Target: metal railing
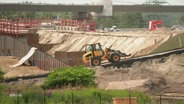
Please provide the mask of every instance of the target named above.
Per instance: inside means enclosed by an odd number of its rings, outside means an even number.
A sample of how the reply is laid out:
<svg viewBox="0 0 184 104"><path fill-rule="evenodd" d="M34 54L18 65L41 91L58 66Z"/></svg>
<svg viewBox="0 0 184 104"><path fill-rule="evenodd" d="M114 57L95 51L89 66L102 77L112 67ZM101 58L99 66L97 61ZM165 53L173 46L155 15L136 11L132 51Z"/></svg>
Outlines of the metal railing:
<svg viewBox="0 0 184 104"><path fill-rule="evenodd" d="M31 48L27 43L11 37L7 36L0 36L0 56L15 56L21 59L21 58L27 54L27 53ZM33 65L39 66L37 67L43 70L51 71L54 68L63 68L68 67L70 66L66 64L55 58L54 58L51 56L38 50L36 50L36 52L34 54L29 60L32 64Z"/></svg>
<svg viewBox="0 0 184 104"><path fill-rule="evenodd" d="M46 20L36 19L27 19L15 18L13 19L9 19L11 20L5 19L0 19L0 35L3 35L16 37L23 36L27 34L28 34L29 30L32 29L40 28L45 27L50 27L54 28L60 26L58 27L62 27L62 30L71 30L72 27L79 31L87 31L87 32L91 31L95 32L96 30L96 22L92 21L82 21L74 20L64 19L54 20L50 19Z"/></svg>
<svg viewBox="0 0 184 104"><path fill-rule="evenodd" d="M17 37L24 34L28 34L28 30L34 28L38 27L38 21L34 20L28 20L30 21L26 20L23 21L19 20L12 20L0 19L0 35L4 35L9 36Z"/></svg>

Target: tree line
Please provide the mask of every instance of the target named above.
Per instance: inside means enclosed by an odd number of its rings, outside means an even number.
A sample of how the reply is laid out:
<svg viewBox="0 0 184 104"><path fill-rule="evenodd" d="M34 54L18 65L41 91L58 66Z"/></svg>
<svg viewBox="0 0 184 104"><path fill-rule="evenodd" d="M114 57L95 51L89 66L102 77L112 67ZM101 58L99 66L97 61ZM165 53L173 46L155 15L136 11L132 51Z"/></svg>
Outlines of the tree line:
<svg viewBox="0 0 184 104"><path fill-rule="evenodd" d="M114 25L118 26L120 28L147 28L147 24L149 19L158 19L163 20L164 26L169 27L173 25L177 25L180 24L180 25L184 23L184 15L180 14L181 15L177 14L173 15L169 14L152 14L152 15L144 13L128 13L117 12L113 13L113 16L107 17L93 17L93 20L96 21L97 25L97 28L106 27L110 27ZM14 18L29 18L46 19L55 19L60 18L71 19L75 19L75 14L77 13L67 12L59 12L61 13L55 12L19 12L5 11L1 11L0 14L0 18L5 18L9 19ZM172 19L172 16L176 16L174 17ZM165 16L162 16L163 15Z"/></svg>

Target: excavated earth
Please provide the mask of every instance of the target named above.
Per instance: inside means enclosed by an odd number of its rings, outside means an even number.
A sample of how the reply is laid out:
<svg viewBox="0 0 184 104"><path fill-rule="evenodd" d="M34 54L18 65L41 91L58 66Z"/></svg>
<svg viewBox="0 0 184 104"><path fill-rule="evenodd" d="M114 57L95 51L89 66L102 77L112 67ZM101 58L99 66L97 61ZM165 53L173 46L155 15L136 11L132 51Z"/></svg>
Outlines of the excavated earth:
<svg viewBox="0 0 184 104"><path fill-rule="evenodd" d="M0 56L0 72L1 70L4 74L4 77L6 80L11 79L18 78L18 80L8 83L11 86L27 87L32 86L39 85L43 84L44 80L44 78L36 78L27 80L23 80L22 77L27 77L37 75L48 74L49 72L50 71L45 71L40 69L36 66L31 66L26 62L24 65L16 67L9 67L17 63L20 59L16 58L18 57L10 56Z"/></svg>
<svg viewBox="0 0 184 104"><path fill-rule="evenodd" d="M56 51L73 52L80 51L84 51L84 45L88 43L100 42L103 48L108 47L109 47L116 50L120 50L121 52L130 53L135 56L139 55L143 55L147 54L157 47L159 45L166 41L173 36L177 34L177 33L166 29L165 30L159 31L138 31L134 32L130 31L122 32L105 32L101 33L79 32L74 32L47 30L41 30L37 31L37 32L39 39L39 44L52 45L50 44L54 45L46 52L48 53L54 56L54 55Z"/></svg>
<svg viewBox="0 0 184 104"><path fill-rule="evenodd" d="M96 81L98 88L107 89L105 90L118 89L141 90L141 91L154 93L175 92L184 92L184 77L183 79L184 71L183 63L184 59L184 54L178 55L172 55L168 57L153 59L147 60L143 62L137 61L132 64L131 67L125 68L113 68L115 67L108 68L104 68L100 66L95 67L97 77ZM73 52L80 51L84 51L84 45L88 43L99 42L101 43L103 47L111 47L112 49L119 50L126 53L131 53L132 57L137 56L144 55L148 54L160 45L177 34L179 31L171 31L167 29L156 31L132 31L114 32L94 33L74 32L60 31L46 30L48 31L41 30L36 33L39 34L39 44L53 44L52 48L46 52L54 56L56 51Z"/></svg>
<svg viewBox="0 0 184 104"><path fill-rule="evenodd" d="M140 56L148 54L153 50L166 41L174 36L179 32L177 31L172 31L168 29L165 29L161 30L153 31L143 30L131 31L111 32L85 32L73 31L53 30L38 30L36 33L28 35L28 44L32 46L36 47L40 50L45 52L59 59L67 64L72 66L81 65L85 65L82 60L82 55L84 54L85 46L86 44L100 42L102 46L103 49L108 48L114 49L115 50L119 50L124 53L131 54L132 57L136 56Z"/></svg>
<svg viewBox="0 0 184 104"><path fill-rule="evenodd" d="M130 67L125 68L121 67L122 68L116 68L110 67L110 68L96 67L96 74L97 78L96 82L99 88L110 90L117 89L121 89L138 90L155 94L157 94L169 92L177 92L179 93L184 92L184 77L183 79L184 73L184 53L182 54L175 54L168 56L170 57L165 57L154 59L149 59L143 62L137 61L133 63Z"/></svg>
<svg viewBox="0 0 184 104"><path fill-rule="evenodd" d="M32 38L28 39L30 46L37 46L40 50L44 50L49 54L55 57L55 52L73 52L84 51L84 45L87 43L100 42L104 48L106 47L110 47L113 49L119 50L126 53L130 53L134 56L145 55L149 53L164 42L176 35L178 32L165 29L160 31L139 31L133 32L129 31L123 32L117 32L111 33L107 32L101 33L95 33L75 32L52 30L39 30ZM97 84L98 88L109 90L114 89L119 89L140 90L146 92L157 93L168 92L170 91L175 92L179 92L184 91L184 77L183 79L184 71L184 54L177 55L172 55L168 57L147 60L143 62L137 61L132 64L131 67L125 67L118 68L114 67L106 68L100 67L102 66L95 67L97 79L95 81ZM31 73L33 74L38 73L48 73L42 71L35 67L22 66L15 68L9 68L8 66L18 62L18 60L13 58L7 59L4 57L0 57L1 61L0 62L0 68L5 72L6 72L5 76L24 75ZM71 58L75 56L70 55ZM75 61L76 57L74 59L70 59Z"/></svg>
<svg viewBox="0 0 184 104"><path fill-rule="evenodd" d="M19 61L19 59L13 56L1 56L0 59L0 70L5 73L4 76L6 78L11 78L20 77L33 75L40 74L44 74L49 72L47 71L45 71L40 69L36 66L31 66L25 63L26 64L21 66L15 67L9 67L15 64Z"/></svg>

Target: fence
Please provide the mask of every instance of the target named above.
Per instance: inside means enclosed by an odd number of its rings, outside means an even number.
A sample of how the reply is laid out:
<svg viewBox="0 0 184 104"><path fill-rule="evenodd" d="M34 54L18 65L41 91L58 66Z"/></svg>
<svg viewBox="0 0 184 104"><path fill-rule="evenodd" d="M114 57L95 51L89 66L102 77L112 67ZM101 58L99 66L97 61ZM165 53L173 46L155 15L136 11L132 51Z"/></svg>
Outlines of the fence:
<svg viewBox="0 0 184 104"><path fill-rule="evenodd" d="M103 91L101 92L93 90L79 91L59 90L58 89L55 91L47 89L44 90L40 88L34 88L30 89L26 89L25 91L15 90L8 94L6 93L3 95L7 97L1 97L0 101L1 103L1 99L3 104L5 104L8 102L9 104L184 104L184 100L178 100L177 98L183 98L183 96L178 96L178 97L174 99L165 99L164 96L157 96L160 98L156 99L151 99L146 96L145 96L138 94L137 93L132 95L131 93L124 95L122 92L122 95L120 95L120 93L117 95L111 95L112 93L107 92L109 91ZM120 98L127 99L126 102L127 103L123 102L120 103L114 102L114 98L116 98L118 96L125 96Z"/></svg>
<svg viewBox="0 0 184 104"><path fill-rule="evenodd" d="M29 29L38 27L38 21L32 20L27 20L23 19L25 20L20 19L12 20L0 19L0 35L6 35L16 37L20 35L27 34Z"/></svg>
<svg viewBox="0 0 184 104"><path fill-rule="evenodd" d="M64 92L60 91L54 92L47 90L41 90L40 88L39 92L36 88L36 91L29 91L23 92L19 91L9 94L9 95L11 98L9 102L11 104L10 102L13 102L17 104L154 104L149 101L145 101L144 98L145 97L135 95L134 97L129 97L127 96L121 98L127 98L126 103L123 102L119 103L113 101L113 100L115 96L111 96L111 95L99 92L94 92L96 91L91 92L84 92L86 93L71 91L66 91L68 92L62 91ZM134 100L136 98L139 100ZM6 99L3 100L6 101ZM87 93L87 95L85 94ZM131 99L133 98L133 100Z"/></svg>
<svg viewBox="0 0 184 104"><path fill-rule="evenodd" d="M171 95L173 94L165 95L156 95L155 98L155 103L158 104L184 104L184 94L180 93L179 95Z"/></svg>
<svg viewBox="0 0 184 104"><path fill-rule="evenodd" d="M81 21L73 20L65 19L62 19L55 21L54 25L55 24L61 26L65 26L76 27L79 29L77 30L87 31L91 31L95 32L96 30L96 22L92 21Z"/></svg>
<svg viewBox="0 0 184 104"><path fill-rule="evenodd" d="M27 45L27 43L23 41L16 39L13 38L8 36L0 36L0 56L10 56L8 55L14 56L18 56L16 57L21 58L27 54L27 53L31 47ZM30 58L30 62L34 63L32 64L38 66L40 69L45 70L52 70L54 68L62 68L70 66L62 62L57 59L56 59L49 55L38 50L36 50L36 51L32 57Z"/></svg>
<svg viewBox="0 0 184 104"><path fill-rule="evenodd" d="M28 30L34 28L49 27L53 27L58 26L63 28L60 29L67 30L71 30L71 28L76 28L76 30L81 31L91 31L95 32L96 30L96 22L92 21L81 21L65 19L54 20L50 19L51 20L32 19L23 19L19 18L17 19L13 19L9 20L5 19L0 19L0 35L3 35L16 37L21 36L27 34L28 34Z"/></svg>

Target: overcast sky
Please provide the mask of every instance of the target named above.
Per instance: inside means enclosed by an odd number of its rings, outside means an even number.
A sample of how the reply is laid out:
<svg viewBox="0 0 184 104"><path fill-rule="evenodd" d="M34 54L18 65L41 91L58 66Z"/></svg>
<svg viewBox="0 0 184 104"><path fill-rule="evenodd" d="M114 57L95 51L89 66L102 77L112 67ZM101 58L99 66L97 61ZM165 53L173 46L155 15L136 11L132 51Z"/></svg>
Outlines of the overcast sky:
<svg viewBox="0 0 184 104"><path fill-rule="evenodd" d="M56 4L60 3L61 4L90 4L92 0L0 0L0 3L16 3L26 1L30 1L34 3L43 3ZM145 1L147 0L113 0L113 4L127 4L132 5L137 4L141 4ZM184 5L184 0L165 0L169 3L167 4L174 5Z"/></svg>

